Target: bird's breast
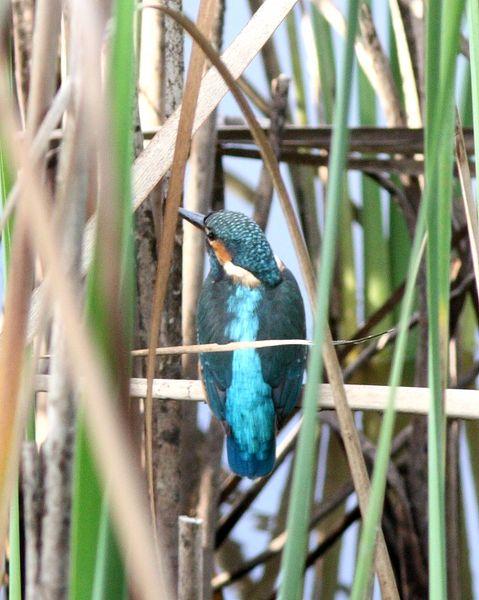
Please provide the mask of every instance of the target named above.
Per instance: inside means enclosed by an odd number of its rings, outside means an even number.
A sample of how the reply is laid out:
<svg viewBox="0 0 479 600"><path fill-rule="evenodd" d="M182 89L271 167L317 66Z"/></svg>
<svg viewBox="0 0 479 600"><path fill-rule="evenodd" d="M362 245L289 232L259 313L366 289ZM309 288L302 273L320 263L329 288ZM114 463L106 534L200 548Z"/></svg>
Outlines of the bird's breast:
<svg viewBox="0 0 479 600"><path fill-rule="evenodd" d="M239 285L234 288L234 293L228 298L227 309L229 318L226 328L226 336L231 342L255 341L258 335L259 327L258 307L262 299L262 295L259 289ZM261 396L266 391L262 376L261 363L257 349L249 348L234 351L232 363L232 382L229 395L252 399L258 392Z"/></svg>
<svg viewBox="0 0 479 600"><path fill-rule="evenodd" d="M252 452L261 456L267 452L270 447L270 441L274 433L274 408L271 388L263 379L260 357L255 348L234 350L232 361L232 374L231 383L226 393L226 419L232 430L239 447L244 449L245 455ZM256 341L259 329L258 307L262 299L261 289L237 286L233 295L229 298L227 307L230 319L227 328L227 336L232 341Z"/></svg>
<svg viewBox="0 0 479 600"><path fill-rule="evenodd" d="M253 288L241 285L236 285L233 292L228 299L227 303L228 321L226 335L233 341L256 341L259 328L258 308L262 298L261 290L257 288Z"/></svg>

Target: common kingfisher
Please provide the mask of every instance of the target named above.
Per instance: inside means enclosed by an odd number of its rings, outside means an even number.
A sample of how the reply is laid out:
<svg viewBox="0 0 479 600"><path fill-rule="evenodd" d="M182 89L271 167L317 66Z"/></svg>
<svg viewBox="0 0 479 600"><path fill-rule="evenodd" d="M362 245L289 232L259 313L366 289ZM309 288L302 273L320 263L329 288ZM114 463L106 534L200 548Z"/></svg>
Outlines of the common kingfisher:
<svg viewBox="0 0 479 600"><path fill-rule="evenodd" d="M230 211L211 212L207 216L180 208L180 215L205 233L210 264L210 271L202 286L197 309L197 324L198 344L281 339L305 339L305 317L303 301L298 285L293 275L273 253L264 233L255 222L243 214ZM200 353L200 367L209 405L214 414L222 423L226 432L228 461L231 470L239 475L254 478L268 474L275 464L276 430L295 406L300 393L307 351L304 346L290 345L256 349L241 349L230 352Z"/></svg>

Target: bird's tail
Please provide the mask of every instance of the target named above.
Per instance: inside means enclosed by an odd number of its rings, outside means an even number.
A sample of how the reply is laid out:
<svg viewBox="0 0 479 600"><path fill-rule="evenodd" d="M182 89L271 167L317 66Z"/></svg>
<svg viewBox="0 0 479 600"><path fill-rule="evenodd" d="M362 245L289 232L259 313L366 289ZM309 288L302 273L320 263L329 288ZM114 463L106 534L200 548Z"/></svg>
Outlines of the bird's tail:
<svg viewBox="0 0 479 600"><path fill-rule="evenodd" d="M227 435L227 453L229 465L232 471L239 475L253 479L257 477L264 476L271 472L275 462L275 450L276 448L275 438L274 434L265 447L263 446L261 453L251 453L247 452L238 444L233 435Z"/></svg>

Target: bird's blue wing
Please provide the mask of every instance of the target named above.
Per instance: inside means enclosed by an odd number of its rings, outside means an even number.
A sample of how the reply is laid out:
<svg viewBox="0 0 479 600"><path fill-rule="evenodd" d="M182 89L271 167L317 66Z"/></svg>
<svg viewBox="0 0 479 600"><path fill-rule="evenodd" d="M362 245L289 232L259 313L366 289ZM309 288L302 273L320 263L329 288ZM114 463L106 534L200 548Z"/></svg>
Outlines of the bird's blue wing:
<svg viewBox="0 0 479 600"><path fill-rule="evenodd" d="M282 273L284 279L276 287L266 289L264 297L259 314L260 325L258 339L304 339L306 334L305 323L304 305L299 288L295 279L289 270L285 269ZM277 418L280 424L294 407L300 394L306 358L306 346L283 346L267 348L259 350L264 380L272 387L273 397Z"/></svg>
<svg viewBox="0 0 479 600"><path fill-rule="evenodd" d="M202 344L211 343L226 343L231 340L225 336L228 316L226 310L228 294L230 293L230 287L227 281L223 279L215 280L211 274L205 280L198 303L197 318L198 342ZM220 420L225 420L225 413L226 391L231 383L232 359L232 352L224 352L222 353L206 353L200 355L200 361L203 381L205 386L209 404L216 417Z"/></svg>

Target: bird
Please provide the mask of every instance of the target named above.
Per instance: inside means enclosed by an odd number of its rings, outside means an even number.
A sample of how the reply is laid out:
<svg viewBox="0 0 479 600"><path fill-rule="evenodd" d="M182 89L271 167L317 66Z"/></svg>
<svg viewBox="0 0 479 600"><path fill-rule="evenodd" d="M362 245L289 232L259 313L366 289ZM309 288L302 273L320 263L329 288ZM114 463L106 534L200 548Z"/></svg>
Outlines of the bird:
<svg viewBox="0 0 479 600"><path fill-rule="evenodd" d="M204 232L210 265L210 269L200 292L197 309L197 338L199 344L237 342L276 339L304 339L306 334L304 305L299 287L293 275L274 254L264 232L254 221L242 213L225 210L211 212L206 215L180 208L180 216ZM300 395L306 358L306 348L298 344L272 347L240 349L229 352L200 353L200 371L209 406L225 429L228 464L234 473L252 479L269 474L274 468L277 430L294 408Z"/></svg>

